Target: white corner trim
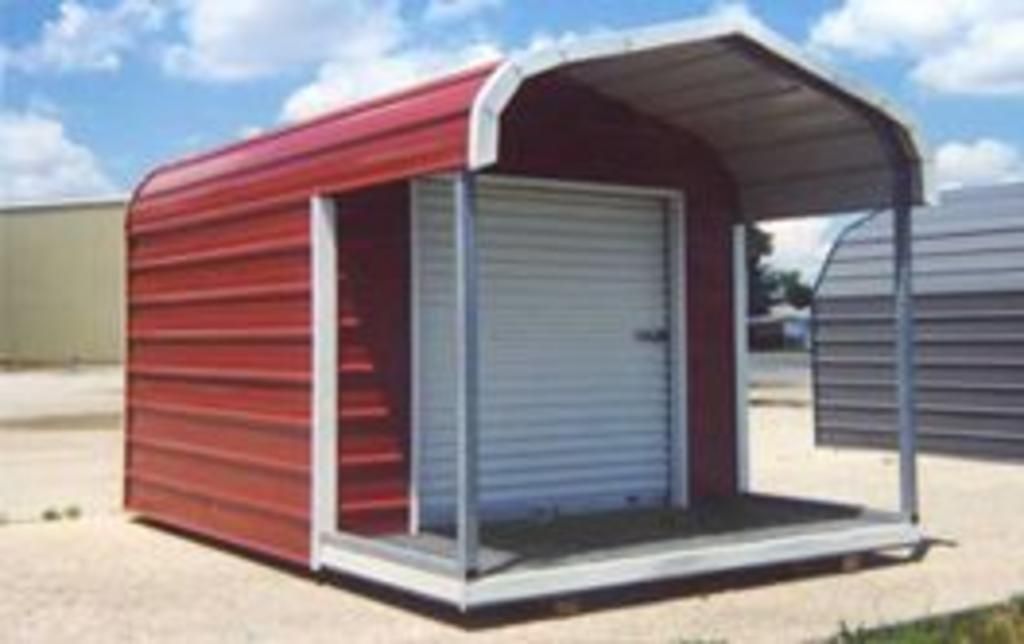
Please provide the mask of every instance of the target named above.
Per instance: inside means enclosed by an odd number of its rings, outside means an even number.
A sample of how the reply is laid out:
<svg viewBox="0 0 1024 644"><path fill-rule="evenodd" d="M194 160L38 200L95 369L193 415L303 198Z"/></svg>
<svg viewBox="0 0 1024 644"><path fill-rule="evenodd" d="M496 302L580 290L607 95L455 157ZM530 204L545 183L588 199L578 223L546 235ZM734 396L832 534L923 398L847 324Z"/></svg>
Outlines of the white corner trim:
<svg viewBox="0 0 1024 644"><path fill-rule="evenodd" d="M735 403L737 488L741 492L750 492L750 448L749 425L749 371L748 316L748 280L746 262L746 224L733 225L733 287L735 370Z"/></svg>
<svg viewBox="0 0 1024 644"><path fill-rule="evenodd" d="M672 458L670 470L672 477L671 495L673 506L688 508L691 500L690 478L689 387L688 315L689 311L687 288L687 259L685 193L679 192L675 197L667 200L669 243L666 248L669 255L671 296L668 303L670 310L670 355Z"/></svg>
<svg viewBox="0 0 1024 644"><path fill-rule="evenodd" d="M813 60L799 48L765 27L748 19L725 17L703 19L670 23L610 34L602 34L512 55L497 67L483 85L474 99L470 115L467 165L469 170L480 170L496 163L499 155L501 116L523 84L531 78L567 65L631 53L729 38L743 39L758 46L772 56L820 80L893 122L907 138L910 156L916 159L922 167L920 172L922 199L927 199L934 195L931 172L926 168L930 155L923 138L912 120L891 102L877 93L826 68Z"/></svg>
<svg viewBox="0 0 1024 644"><path fill-rule="evenodd" d="M336 202L330 197L316 195L311 198L310 210L311 278L312 286L311 311L312 353L311 421L310 566L314 571L323 567L321 534L337 531L338 523L337 508L338 490L337 467L338 419L337 407L338 377L338 306L337 283L338 275L337 222Z"/></svg>

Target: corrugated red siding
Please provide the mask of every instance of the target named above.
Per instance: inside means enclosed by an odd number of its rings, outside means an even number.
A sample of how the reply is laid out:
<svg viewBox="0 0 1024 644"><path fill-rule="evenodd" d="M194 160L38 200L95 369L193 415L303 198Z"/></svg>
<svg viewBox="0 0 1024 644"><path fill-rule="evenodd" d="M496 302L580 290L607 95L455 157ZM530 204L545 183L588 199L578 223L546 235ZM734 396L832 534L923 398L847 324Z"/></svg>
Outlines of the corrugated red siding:
<svg viewBox="0 0 1024 644"><path fill-rule="evenodd" d="M126 474L126 503L129 508L150 517L295 562L305 562L308 539L310 372L310 289L308 223L308 200L296 200L249 210L240 207L228 217L204 217L208 212L184 212L153 227L133 219L129 232L128 388Z"/></svg>
<svg viewBox="0 0 1024 644"><path fill-rule="evenodd" d="M549 76L532 82L516 98L511 112L505 116L500 164L494 172L656 187L679 187L686 195L689 380L691 406L689 412L691 489L696 499L736 493L736 458L731 226L738 211L732 179L705 145L633 112L567 80Z"/></svg>
<svg viewBox="0 0 1024 644"><path fill-rule="evenodd" d="M141 515L295 563L308 562L311 364L309 198L314 193L342 193L420 174L454 169L465 164L468 113L473 97L490 71L490 66L160 169L141 185L129 211L126 506ZM408 348L408 258L407 191L394 186L348 196L342 207L341 271L341 418L347 430L340 443L341 520L350 530L371 531L405 525L407 508Z"/></svg>

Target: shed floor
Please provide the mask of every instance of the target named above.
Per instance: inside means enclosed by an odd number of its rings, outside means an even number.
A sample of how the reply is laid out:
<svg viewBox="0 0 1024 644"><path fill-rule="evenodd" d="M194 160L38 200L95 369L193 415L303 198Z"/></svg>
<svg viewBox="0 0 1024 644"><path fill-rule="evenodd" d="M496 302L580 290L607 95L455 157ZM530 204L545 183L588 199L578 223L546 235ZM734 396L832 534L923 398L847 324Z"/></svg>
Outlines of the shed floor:
<svg viewBox="0 0 1024 644"><path fill-rule="evenodd" d="M543 521L506 521L483 524L481 532L480 573L484 575L515 570L538 570L558 566L648 555L669 551L744 544L765 540L899 522L898 515L859 507L799 499L757 495L745 495L701 503L685 510L669 508L639 508L572 516L562 516ZM454 558L454 534L450 528L412 535L393 535L386 538L393 544L448 558Z"/></svg>

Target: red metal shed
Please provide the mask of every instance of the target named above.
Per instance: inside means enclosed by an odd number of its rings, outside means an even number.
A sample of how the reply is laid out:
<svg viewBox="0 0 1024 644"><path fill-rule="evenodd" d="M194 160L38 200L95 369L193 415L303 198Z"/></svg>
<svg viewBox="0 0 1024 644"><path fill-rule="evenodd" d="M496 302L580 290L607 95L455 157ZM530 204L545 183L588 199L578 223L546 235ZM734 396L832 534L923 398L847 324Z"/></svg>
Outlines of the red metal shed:
<svg viewBox="0 0 1024 644"><path fill-rule="evenodd" d="M909 206L925 197L922 156L911 127L888 106L814 66L770 33L746 23L699 21L586 39L516 56L157 169L138 188L130 208L126 506L145 517L306 567L342 571L467 607L611 585L917 543L912 406L904 405L903 511L893 515L750 495L746 483L743 233L746 222L884 206L897 209L900 268L908 266ZM911 379L909 277L898 280L903 380ZM708 542L696 518L715 513L738 523L729 545ZM760 532L745 523L781 518ZM623 528L647 529L624 540ZM798 528L780 519L800 514Z"/></svg>

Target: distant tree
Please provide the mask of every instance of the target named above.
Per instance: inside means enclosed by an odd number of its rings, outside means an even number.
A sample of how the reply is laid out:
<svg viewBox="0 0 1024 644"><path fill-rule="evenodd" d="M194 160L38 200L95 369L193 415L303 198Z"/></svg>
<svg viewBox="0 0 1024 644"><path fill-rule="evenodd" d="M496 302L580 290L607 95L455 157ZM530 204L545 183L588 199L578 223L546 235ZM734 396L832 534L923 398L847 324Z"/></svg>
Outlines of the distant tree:
<svg viewBox="0 0 1024 644"><path fill-rule="evenodd" d="M778 286L778 290L782 300L797 309L803 309L811 305L814 293L812 287L803 281L802 277L799 271L780 271L775 273Z"/></svg>
<svg viewBox="0 0 1024 644"><path fill-rule="evenodd" d="M782 303L787 303L797 309L807 308L813 301L813 289L803 280L799 271L776 270L772 268L768 260L774 249L772 235L756 225L751 225L748 229L746 240L746 254L748 277L748 311L751 316L768 314L772 306Z"/></svg>
<svg viewBox="0 0 1024 644"><path fill-rule="evenodd" d="M748 278L748 310L750 315L763 315L768 313L773 301L773 293L776 289L777 284L765 260L773 251L773 244L771 235L756 225L752 225L747 228L746 243L746 254Z"/></svg>

